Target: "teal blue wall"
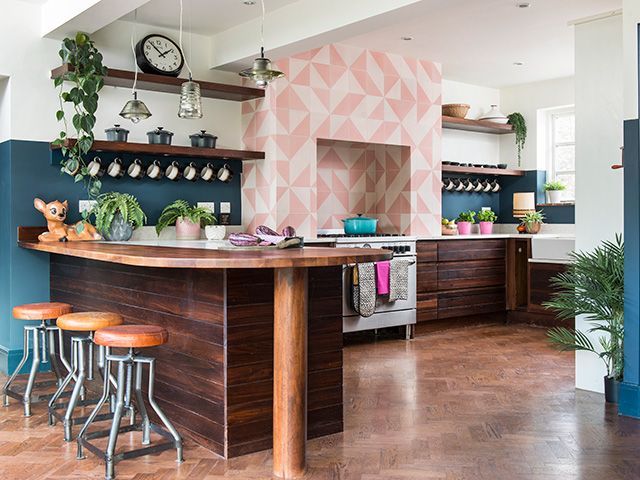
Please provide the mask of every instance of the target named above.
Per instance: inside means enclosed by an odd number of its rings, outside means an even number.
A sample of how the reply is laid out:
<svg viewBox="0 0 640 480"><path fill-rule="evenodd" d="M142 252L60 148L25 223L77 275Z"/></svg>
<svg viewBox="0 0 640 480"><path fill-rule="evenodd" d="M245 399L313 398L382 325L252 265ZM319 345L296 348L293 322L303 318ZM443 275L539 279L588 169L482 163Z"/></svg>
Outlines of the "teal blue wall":
<svg viewBox="0 0 640 480"><path fill-rule="evenodd" d="M22 322L12 319L11 312L12 305L49 300L49 255L18 248L17 243L17 226L45 225L43 217L33 206L33 197L39 197L47 201L68 199L71 212L70 221L80 218L77 210L78 200L87 197L80 183L75 185L70 177L60 174L59 168L52 159L48 143L11 140L0 144L0 264L0 370L6 372L13 369L22 354ZM215 182L210 184L203 182L134 180L126 177L120 180L105 179L103 191L115 190L135 194L147 214L151 224L155 224L158 216L165 205L180 197L192 203L199 201L214 201L217 209L221 201L232 202L232 223L240 223L241 215L241 161L227 161L235 174L230 184ZM159 160L165 163L176 159L184 164L191 160L165 157ZM102 161L108 161L114 156L100 153ZM126 164L132 156L121 156ZM224 161L214 161L214 166L221 166ZM146 163L154 158L140 157ZM207 163L199 160L198 164Z"/></svg>

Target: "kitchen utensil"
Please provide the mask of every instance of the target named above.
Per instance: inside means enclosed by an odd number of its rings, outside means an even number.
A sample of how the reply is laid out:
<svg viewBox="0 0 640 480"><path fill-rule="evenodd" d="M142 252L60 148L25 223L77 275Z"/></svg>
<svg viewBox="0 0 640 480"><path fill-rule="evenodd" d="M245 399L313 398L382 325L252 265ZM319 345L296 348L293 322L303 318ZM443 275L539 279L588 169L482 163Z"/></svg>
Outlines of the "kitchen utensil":
<svg viewBox="0 0 640 480"><path fill-rule="evenodd" d="M196 181L199 177L199 175L197 167L195 163L194 162L190 162L185 168L183 172L183 176L186 180L191 181Z"/></svg>
<svg viewBox="0 0 640 480"><path fill-rule="evenodd" d="M157 127L156 129L151 131L147 132L148 140L149 144L160 144L171 145L173 135L173 132L168 131L161 127Z"/></svg>
<svg viewBox="0 0 640 480"><path fill-rule="evenodd" d="M107 141L118 142L127 142L129 130L122 128L119 124L115 124L113 128L104 129L107 136Z"/></svg>
<svg viewBox="0 0 640 480"><path fill-rule="evenodd" d="M121 158L115 158L109 165L107 169L107 173L110 177L119 179L124 175L125 171Z"/></svg>
<svg viewBox="0 0 640 480"><path fill-rule="evenodd" d="M207 131L202 129L199 133L195 133L189 136L191 143L191 147L210 148L215 148L217 139L219 137L205 132Z"/></svg>
<svg viewBox="0 0 640 480"><path fill-rule="evenodd" d="M177 181L179 180L181 176L179 163L176 161L174 161L166 168L165 173L165 177L173 181Z"/></svg>
<svg viewBox="0 0 640 480"><path fill-rule="evenodd" d="M491 105L491 109L479 118L479 120L484 120L494 122L494 123L505 124L508 122L508 118L500 111L497 105Z"/></svg>
<svg viewBox="0 0 640 480"><path fill-rule="evenodd" d="M136 158L132 162L127 169L127 174L132 178L139 180L143 178L145 174L145 170L142 164L141 160Z"/></svg>
<svg viewBox="0 0 640 480"><path fill-rule="evenodd" d="M217 178L221 181L226 183L230 182L233 176L233 172L228 164L225 164L223 167L218 170L217 174Z"/></svg>
<svg viewBox="0 0 640 480"><path fill-rule="evenodd" d="M349 235L358 234L375 234L377 227L378 219L373 218L363 217L362 214L358 214L358 216L345 219L341 219L344 225L344 229L345 233Z"/></svg>
<svg viewBox="0 0 640 480"><path fill-rule="evenodd" d="M96 156L87 166L87 172L90 177L95 178L99 178L103 176L105 172L105 168L102 166L100 158Z"/></svg>
<svg viewBox="0 0 640 480"><path fill-rule="evenodd" d="M454 117L459 118L465 118L471 106L467 104L442 104L442 115Z"/></svg>
<svg viewBox="0 0 640 480"><path fill-rule="evenodd" d="M216 173L212 164L208 163L201 169L200 174L200 178L205 181L209 182L213 181L216 177Z"/></svg>
<svg viewBox="0 0 640 480"><path fill-rule="evenodd" d="M155 160L147 167L146 172L146 176L154 180L160 180L163 176L163 171L159 160Z"/></svg>

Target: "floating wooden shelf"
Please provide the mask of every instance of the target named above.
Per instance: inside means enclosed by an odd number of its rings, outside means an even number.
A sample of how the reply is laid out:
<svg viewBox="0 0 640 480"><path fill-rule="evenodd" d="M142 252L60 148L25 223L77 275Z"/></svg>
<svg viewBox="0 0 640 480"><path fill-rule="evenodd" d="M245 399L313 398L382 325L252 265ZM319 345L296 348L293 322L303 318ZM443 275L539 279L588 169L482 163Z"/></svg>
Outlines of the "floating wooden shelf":
<svg viewBox="0 0 640 480"><path fill-rule="evenodd" d="M183 146L152 144L141 143L121 142L101 141L95 140L90 151L101 152L112 152L145 155L203 158L224 159L253 160L265 158L265 153L260 151L250 151L229 149L211 148L203 148ZM50 145L53 150L61 148L55 145ZM76 140L68 139L67 146Z"/></svg>
<svg viewBox="0 0 640 480"><path fill-rule="evenodd" d="M508 134L513 133L513 126L509 124L500 124L484 120L473 120L447 116L442 116L442 127L444 128L493 134Z"/></svg>
<svg viewBox="0 0 640 480"><path fill-rule="evenodd" d="M196 80L201 87L201 97L235 101L242 101L264 97L266 93L263 89ZM143 73L138 73L137 89L144 90L180 94L180 85L188 79ZM134 80L134 72L109 68L107 75L104 79L104 85L131 88ZM74 70L69 64L64 64L51 71L51 78L57 78Z"/></svg>
<svg viewBox="0 0 640 480"><path fill-rule="evenodd" d="M479 167L464 167L458 166L442 165L442 173L449 173L466 174L484 176L525 176L525 170L511 169L487 168Z"/></svg>

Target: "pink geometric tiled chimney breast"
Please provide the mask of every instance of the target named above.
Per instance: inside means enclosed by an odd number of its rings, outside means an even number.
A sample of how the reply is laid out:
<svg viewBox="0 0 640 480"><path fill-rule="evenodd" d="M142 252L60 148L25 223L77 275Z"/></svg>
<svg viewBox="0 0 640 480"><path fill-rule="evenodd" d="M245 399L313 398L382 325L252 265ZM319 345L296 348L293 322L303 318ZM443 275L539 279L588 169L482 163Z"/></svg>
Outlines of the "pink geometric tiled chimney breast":
<svg viewBox="0 0 640 480"><path fill-rule="evenodd" d="M345 45L333 44L299 54L275 63L287 76L269 85L265 99L243 102L243 139L246 148L266 151L266 160L245 163L243 175L243 223L251 230L261 223L281 228L292 224L302 235L315 236L318 226L318 139L393 145L407 147L408 159L403 155L402 175L395 175L386 188L383 204L387 206L386 219L401 233L420 235L438 234L440 230L441 192L440 184L441 98L441 73L439 64Z"/></svg>

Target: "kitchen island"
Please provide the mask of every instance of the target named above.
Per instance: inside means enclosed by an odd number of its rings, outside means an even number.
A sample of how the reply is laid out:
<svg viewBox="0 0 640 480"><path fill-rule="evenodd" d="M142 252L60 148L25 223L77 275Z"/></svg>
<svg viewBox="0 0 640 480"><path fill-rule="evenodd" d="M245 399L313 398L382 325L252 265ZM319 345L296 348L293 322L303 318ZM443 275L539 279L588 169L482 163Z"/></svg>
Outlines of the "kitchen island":
<svg viewBox="0 0 640 480"><path fill-rule="evenodd" d="M168 329L170 335L168 344L150 350L159 361L156 384L158 402L182 433L226 458L274 447L274 473L279 476L296 477L304 472L305 439L343 431L342 384L342 264L390 259L390 252L373 249L313 248L282 250L216 250L204 248L178 248L93 242L39 243L36 239L42 228L19 228L18 241L22 248L50 254L50 300L71 303L78 310L102 310L122 314L126 322L159 325Z"/></svg>

